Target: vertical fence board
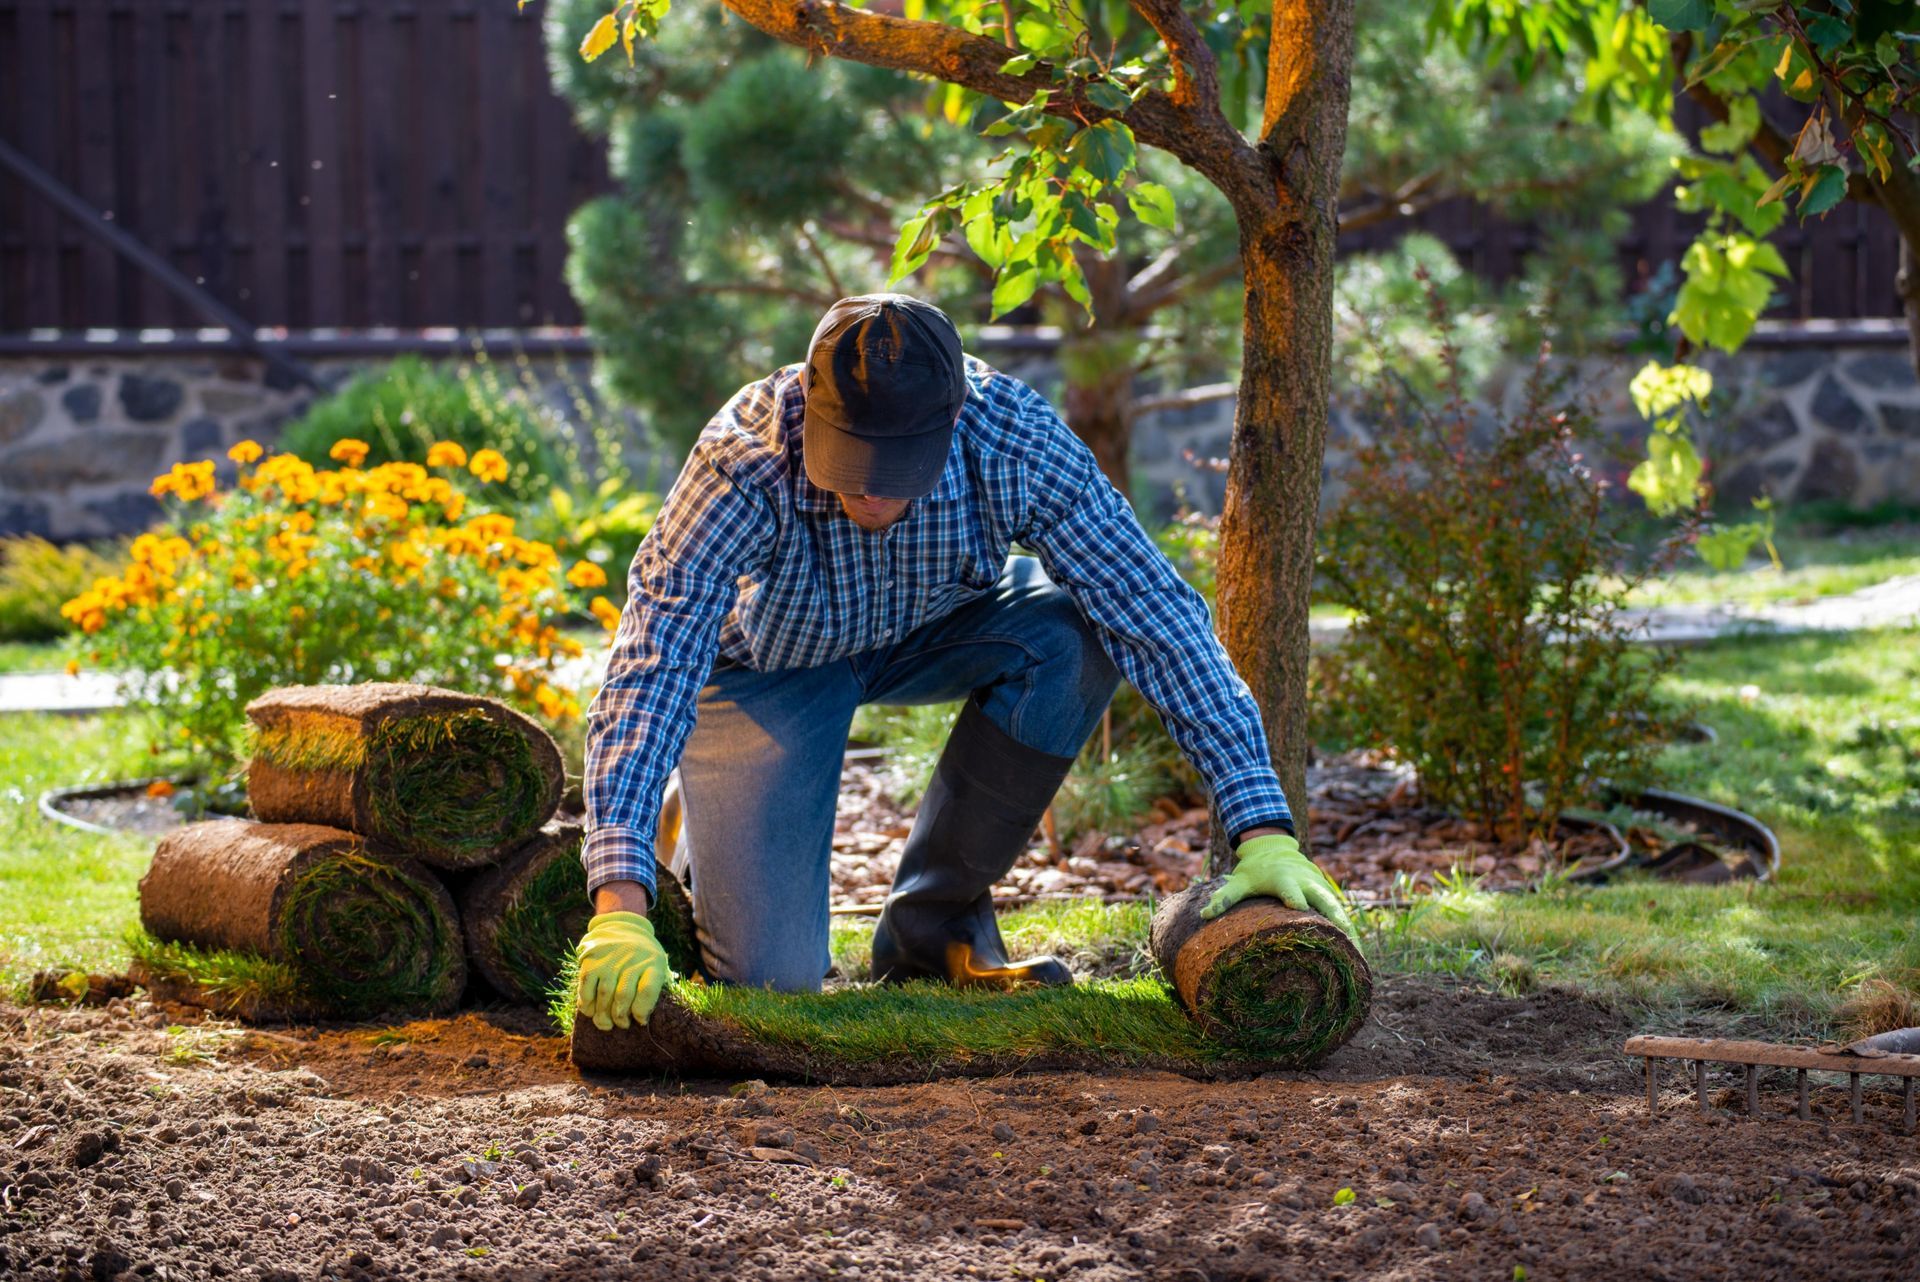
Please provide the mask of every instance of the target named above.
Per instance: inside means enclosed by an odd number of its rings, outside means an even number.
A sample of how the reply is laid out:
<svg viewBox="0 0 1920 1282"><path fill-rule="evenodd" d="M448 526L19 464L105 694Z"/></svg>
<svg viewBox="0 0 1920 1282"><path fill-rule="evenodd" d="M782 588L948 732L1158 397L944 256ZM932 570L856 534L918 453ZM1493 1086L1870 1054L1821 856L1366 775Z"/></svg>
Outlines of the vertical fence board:
<svg viewBox="0 0 1920 1282"><path fill-rule="evenodd" d="M339 62L335 50L340 27L334 0L307 0L302 13L301 48L304 58L302 81L306 146L299 159L300 186L306 208L309 325L339 324L342 318L341 175L340 121L341 117Z"/></svg>
<svg viewBox="0 0 1920 1282"><path fill-rule="evenodd" d="M24 0L16 7L15 36L5 73L12 88L11 113L0 129L31 161L50 174L68 173L56 136L57 114L51 73L56 49L48 0ZM21 238L14 251L20 264L19 289L0 302L0 328L23 329L34 324L60 324L71 311L61 289L58 248L61 216L43 197L10 180L5 186L15 195L6 227Z"/></svg>
<svg viewBox="0 0 1920 1282"><path fill-rule="evenodd" d="M402 229L401 186L408 156L403 148L407 137L392 126L396 120L417 118L400 114L399 82L412 72L405 59L406 24L385 6L363 10L360 26L360 97L364 104L364 179L360 216L366 231L365 261L367 324L400 325L403 317L403 272L398 245Z"/></svg>
<svg viewBox="0 0 1920 1282"><path fill-rule="evenodd" d="M245 281L237 309L257 325L288 323L287 189L289 156L285 145L282 109L286 69L282 64L281 15L277 2L254 5L248 12L244 105L251 127L248 154L246 227L250 245Z"/></svg>

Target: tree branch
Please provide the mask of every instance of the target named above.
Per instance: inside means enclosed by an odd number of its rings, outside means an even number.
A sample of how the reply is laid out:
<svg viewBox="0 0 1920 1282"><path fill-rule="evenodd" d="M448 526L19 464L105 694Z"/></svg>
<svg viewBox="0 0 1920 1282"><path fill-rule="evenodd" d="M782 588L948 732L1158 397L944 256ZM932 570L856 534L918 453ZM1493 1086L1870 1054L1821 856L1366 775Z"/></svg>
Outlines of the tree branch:
<svg viewBox="0 0 1920 1282"><path fill-rule="evenodd" d="M1130 0L1131 7L1140 14L1159 36L1169 53L1174 75L1173 102L1178 106L1198 113L1219 112L1219 89L1216 57L1199 30L1178 0Z"/></svg>
<svg viewBox="0 0 1920 1282"><path fill-rule="evenodd" d="M723 6L763 33L814 53L928 76L1010 102L1026 102L1035 90L1051 87L1050 73L1039 69L1019 78L1000 73L1011 52L1003 45L941 22L916 21L848 7L831 0L722 0ZM1143 94L1124 114L1099 109L1081 98L1056 100L1048 113L1075 120L1122 119L1140 140L1168 152L1207 177L1230 196L1258 181L1262 168L1253 150L1220 112L1217 97L1207 111L1190 110L1159 90Z"/></svg>
<svg viewBox="0 0 1920 1282"><path fill-rule="evenodd" d="M1206 289L1230 279L1242 271L1242 264L1237 254L1221 258L1201 269L1173 279L1163 281L1154 288L1129 297L1129 313L1141 318L1149 316L1154 312L1177 302L1192 293Z"/></svg>
<svg viewBox="0 0 1920 1282"><path fill-rule="evenodd" d="M1750 149L1784 174L1796 142L1769 119L1762 105L1755 135L1749 142ZM1687 95L1703 106L1719 123L1728 122L1731 113L1729 104L1702 80L1686 86ZM1878 194L1860 171L1849 170L1847 176L1847 198L1870 204L1879 204ZM1671 45L1675 67L1685 76L1685 63L1691 49L1692 41L1690 32L1674 35Z"/></svg>
<svg viewBox="0 0 1920 1282"><path fill-rule="evenodd" d="M1176 392L1136 398L1130 405L1130 414L1136 418L1149 414L1172 409L1186 408L1232 398L1238 393L1238 383L1226 382L1199 386Z"/></svg>

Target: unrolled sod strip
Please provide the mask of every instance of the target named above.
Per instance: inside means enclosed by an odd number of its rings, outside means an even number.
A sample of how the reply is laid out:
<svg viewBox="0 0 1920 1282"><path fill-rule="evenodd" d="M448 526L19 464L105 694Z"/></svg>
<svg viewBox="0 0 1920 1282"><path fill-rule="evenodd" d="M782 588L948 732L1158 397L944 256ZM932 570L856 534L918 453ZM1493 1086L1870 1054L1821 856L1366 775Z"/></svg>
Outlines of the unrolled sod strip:
<svg viewBox="0 0 1920 1282"><path fill-rule="evenodd" d="M1151 927L1151 949L1186 1010L1209 1038L1249 1055L1294 1066L1316 1064L1350 1039L1364 1022L1370 1006L1372 979L1367 963L1344 933L1320 915L1291 910L1269 897L1247 900L1216 919L1204 920L1198 913L1221 883L1218 879L1201 882L1167 899L1156 912Z"/></svg>
<svg viewBox="0 0 1920 1282"><path fill-rule="evenodd" d="M246 709L256 733L248 774L249 799L256 817L269 822L316 823L347 829L444 869L487 867L532 836L554 813L566 779L560 752L549 734L531 720L496 700L420 685L369 682L356 685L283 687L256 698Z"/></svg>
<svg viewBox="0 0 1920 1282"><path fill-rule="evenodd" d="M163 836L139 888L142 923L156 938L210 948L250 952L288 963L314 1007L348 1017L385 1013L446 1011L458 1003L465 981L464 947L455 907L448 892L428 869L403 857L382 853L351 832L315 824L272 824L224 819L183 826Z"/></svg>
<svg viewBox="0 0 1920 1282"><path fill-rule="evenodd" d="M474 874L454 890L467 943L469 965L505 998L531 1004L542 1004L571 951L585 931L592 914L580 852L582 829L579 825L555 819L497 864Z"/></svg>

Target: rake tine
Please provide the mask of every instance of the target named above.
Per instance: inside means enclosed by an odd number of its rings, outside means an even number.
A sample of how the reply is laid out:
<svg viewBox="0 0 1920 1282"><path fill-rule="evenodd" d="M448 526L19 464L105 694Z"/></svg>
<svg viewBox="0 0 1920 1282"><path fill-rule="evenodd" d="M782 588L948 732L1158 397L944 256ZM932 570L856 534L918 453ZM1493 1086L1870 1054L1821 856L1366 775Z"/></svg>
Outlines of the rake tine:
<svg viewBox="0 0 1920 1282"><path fill-rule="evenodd" d="M1803 1121L1810 1120L1808 1071L1803 1068L1797 1070L1798 1118Z"/></svg>
<svg viewBox="0 0 1920 1282"><path fill-rule="evenodd" d="M1860 1126L1865 1120L1863 1076L1900 1077L1904 1133L1914 1134L1920 1125L1920 1054L1865 1049L1793 1046L1735 1039L1697 1039L1643 1035L1629 1038L1622 1048L1628 1056L1642 1056L1650 1117L1658 1114L1660 1059L1671 1059L1691 1066L1696 1108L1703 1117L1720 1112L1709 1100L1707 1089L1708 1064L1742 1067L1744 1112L1748 1117L1760 1118L1759 1072L1762 1068L1795 1069L1797 1115L1801 1121L1811 1120L1810 1072L1815 1070L1848 1076L1852 1123Z"/></svg>
<svg viewBox="0 0 1920 1282"><path fill-rule="evenodd" d="M1863 1107L1861 1077L1860 1073L1854 1071L1850 1076L1850 1092L1852 1116L1852 1120L1856 1125L1863 1123Z"/></svg>
<svg viewBox="0 0 1920 1282"><path fill-rule="evenodd" d="M1757 1067L1748 1063L1745 1067L1745 1098L1747 1115L1751 1118L1758 1116L1759 1104L1757 1086Z"/></svg>
<svg viewBox="0 0 1920 1282"><path fill-rule="evenodd" d="M1694 1065L1696 1094L1699 1111L1703 1114L1711 1112L1706 1093L1706 1064L1704 1060L1696 1060Z"/></svg>
<svg viewBox="0 0 1920 1282"><path fill-rule="evenodd" d="M1909 1077L1904 1079L1902 1087L1904 1132L1910 1135L1916 1132L1916 1103L1915 1078Z"/></svg>
<svg viewBox="0 0 1920 1282"><path fill-rule="evenodd" d="M1643 1060L1646 1082L1647 1100L1650 1117L1657 1116L1658 1108L1657 1081L1657 1070L1654 1057L1646 1056Z"/></svg>

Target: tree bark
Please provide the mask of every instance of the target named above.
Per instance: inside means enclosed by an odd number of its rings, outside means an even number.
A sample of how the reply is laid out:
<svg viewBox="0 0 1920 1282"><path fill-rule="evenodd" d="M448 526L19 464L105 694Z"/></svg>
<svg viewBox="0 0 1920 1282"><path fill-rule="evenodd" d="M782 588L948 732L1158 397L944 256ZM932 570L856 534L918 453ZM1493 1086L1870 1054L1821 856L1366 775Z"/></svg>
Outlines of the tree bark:
<svg viewBox="0 0 1920 1282"><path fill-rule="evenodd" d="M1308 842L1305 772L1308 743L1308 620L1331 378L1333 274L1341 161L1345 142L1353 32L1352 3L1276 0L1261 154L1268 164L1270 188L1226 192L1235 205L1244 275L1243 364L1220 532L1216 622L1224 646L1259 703L1275 766L1304 848ZM1216 813L1208 861L1210 873L1230 870L1233 855Z"/></svg>
<svg viewBox="0 0 1920 1282"><path fill-rule="evenodd" d="M1071 333L1062 340L1058 354L1064 378L1065 421L1090 446L1103 472L1124 495L1131 495L1129 464L1132 424L1132 393L1140 343L1137 333L1101 327L1085 333Z"/></svg>

